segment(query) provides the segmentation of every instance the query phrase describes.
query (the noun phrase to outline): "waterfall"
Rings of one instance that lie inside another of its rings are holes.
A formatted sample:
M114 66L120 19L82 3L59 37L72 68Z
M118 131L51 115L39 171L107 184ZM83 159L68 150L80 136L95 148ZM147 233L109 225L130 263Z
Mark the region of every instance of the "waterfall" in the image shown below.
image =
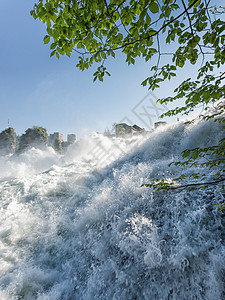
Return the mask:
M196 172L195 167L167 166L170 162L181 160L181 152L187 148L204 147L215 144L223 137L222 125L218 123L200 121L187 126L182 122L160 128L144 136L135 136L125 139L94 134L90 137L85 137L71 146L64 155L59 155L51 148L44 150L32 148L18 156L0 156L0 299L53 300L71 299L88 300L115 300L204 299L213 300L225 299L225 246L224 215L214 204L223 202L225 194L220 186L207 186L205 190L185 191L154 191L141 185L156 177L171 179L183 173L187 175ZM213 171L198 168L198 172L207 172L208 180L212 179Z

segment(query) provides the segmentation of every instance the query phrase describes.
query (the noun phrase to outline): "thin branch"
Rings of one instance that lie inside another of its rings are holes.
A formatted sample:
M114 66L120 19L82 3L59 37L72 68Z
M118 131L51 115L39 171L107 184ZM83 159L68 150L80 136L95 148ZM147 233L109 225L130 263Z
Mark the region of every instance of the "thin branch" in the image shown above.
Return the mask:
M194 186L201 186L212 185L217 184L223 181L225 181L225 178L218 180L209 182L199 183L195 183L182 185L173 187L174 186L170 187L168 188L170 189L175 189L186 188Z
M125 31L126 31L129 36L130 34L123 22L121 16L120 12L118 12L120 17L121 22Z
M153 75L154 77L157 73L158 67L159 69L160 57L161 57L160 48L159 36L157 34L157 38L158 50L158 61L157 62L155 74Z
M194 34L191 21L190 16L187 9L185 4L184 1L185 0L181 0L186 14L188 18L189 23L191 31L191 32L194 38Z
M105 5L109 16L111 17L111 14L110 16L108 5L106 0L104 0Z
M208 19L211 26L212 28L212 23L211 19L208 8L206 11L207 11ZM209 3L209 1L207 5L206 0L204 0L205 4L205 7L208 7Z
M194 37L194 33L193 29L192 24L189 13L188 12L186 6L184 2L184 0L181 0L187 16L188 18L189 23L191 32L193 37ZM198 43L199 48L201 53L203 57L201 65L205 64L204 63L205 58L205 54L202 49L200 44Z

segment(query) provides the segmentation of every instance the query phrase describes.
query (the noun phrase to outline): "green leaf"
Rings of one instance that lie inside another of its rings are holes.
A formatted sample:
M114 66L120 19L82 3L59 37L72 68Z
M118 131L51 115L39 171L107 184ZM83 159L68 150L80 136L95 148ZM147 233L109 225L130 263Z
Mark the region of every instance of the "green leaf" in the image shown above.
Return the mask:
M44 40L44 44L48 44L50 40L50 36L48 35L46 35L43 40Z
M98 79L103 82L103 77L104 76L100 75L99 74Z
M194 7L198 7L201 2L201 0L197 1L194 5Z
M103 59L106 59L106 55L105 52L101 52L101 55Z
M156 2L152 2L149 4L149 8L152 13L156 13L159 12L159 8L157 3Z
M199 151L195 150L193 153L193 159L196 160L197 159L199 155Z
M56 52L56 50L55 50L51 52L50 57L54 56Z
M189 156L191 151L190 150L186 150L182 153L182 157L185 158Z

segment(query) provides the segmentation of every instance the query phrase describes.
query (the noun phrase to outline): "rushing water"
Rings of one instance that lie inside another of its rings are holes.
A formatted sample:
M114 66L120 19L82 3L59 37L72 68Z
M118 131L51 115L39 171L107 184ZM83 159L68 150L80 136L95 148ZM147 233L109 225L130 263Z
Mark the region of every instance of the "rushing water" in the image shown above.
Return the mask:
M127 139L110 139L101 135L94 135L73 145L64 156L58 155L50 148L45 151L31 149L17 157L0 157L0 299L54 300L69 299L91 300L96 299L146 300L173 299L205 299L212 300L225 299L225 246L224 215L212 204L224 201L224 196L219 187L209 186L206 190L185 192L171 191L153 192L151 189L139 186L157 175L167 178L183 173L190 174L196 170L172 166L168 167L169 162L179 160L181 151L185 149L216 143L222 136L221 124L211 122L203 123L188 126L181 123L158 130L145 137L139 137ZM108 156L104 158L96 150L99 145L106 150ZM207 173L210 179L213 170Z

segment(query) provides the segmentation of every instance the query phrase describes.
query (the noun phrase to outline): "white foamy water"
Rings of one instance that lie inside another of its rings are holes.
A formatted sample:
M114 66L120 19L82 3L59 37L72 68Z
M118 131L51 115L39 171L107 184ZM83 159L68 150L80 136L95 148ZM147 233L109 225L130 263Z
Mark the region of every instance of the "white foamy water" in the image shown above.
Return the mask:
M222 125L213 122L201 123L187 126L181 123L154 132L148 137L138 137L125 140L117 138L111 139L98 134L85 138L72 146L64 156L56 154L50 147L46 151L31 149L17 157L0 157L0 299L52 300L73 299L91 300L96 299L132 300L187 299L225 299L225 252L224 215L212 204L224 201L224 196L219 187L210 186L204 190L191 192L165 191L156 192L140 186L158 175L169 179L184 172L184 168L172 166L168 168L168 163L181 159L181 150L217 143L223 134ZM193 168L187 168L186 175L197 171ZM212 169L208 174L208 181L212 176Z

